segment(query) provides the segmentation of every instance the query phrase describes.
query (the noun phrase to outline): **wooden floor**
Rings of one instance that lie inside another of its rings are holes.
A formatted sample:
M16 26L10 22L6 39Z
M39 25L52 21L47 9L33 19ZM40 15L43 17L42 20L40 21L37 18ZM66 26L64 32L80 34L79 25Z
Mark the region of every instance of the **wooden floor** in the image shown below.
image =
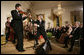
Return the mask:
M34 41L34 40L29 41L26 39L24 39L24 49L27 51L22 52L18 52L15 47L15 45L10 42L6 43L8 44L2 45L1 46L1 54L35 54L35 50L33 49ZM63 46L64 45L57 42L53 39L51 40L50 40L52 47L53 50L48 53L51 54L79 54L80 49L78 48L80 47L74 47L74 50L71 52L66 51L69 49L67 48L62 48ZM43 40L39 40L39 44L40 42L39 46L41 44L45 41Z

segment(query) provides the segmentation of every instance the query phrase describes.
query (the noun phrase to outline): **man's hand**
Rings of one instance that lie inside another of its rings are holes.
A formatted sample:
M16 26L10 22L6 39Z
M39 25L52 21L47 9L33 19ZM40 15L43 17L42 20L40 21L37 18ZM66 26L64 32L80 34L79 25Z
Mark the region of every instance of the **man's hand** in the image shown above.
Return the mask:
M22 17L27 17L27 15L23 14Z
M33 25L39 27L39 25L35 24Z
M69 38L72 38L74 36L70 35Z
M34 26L37 26L37 24L34 24Z

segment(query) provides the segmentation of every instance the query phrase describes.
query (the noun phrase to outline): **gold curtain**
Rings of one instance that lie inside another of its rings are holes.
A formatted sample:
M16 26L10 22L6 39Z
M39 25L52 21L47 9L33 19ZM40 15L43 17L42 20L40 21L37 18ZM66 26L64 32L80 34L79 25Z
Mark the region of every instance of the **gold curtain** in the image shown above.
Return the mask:
M57 21L56 21L57 19L54 14L53 17L54 18L53 21L53 26L56 27L57 25ZM59 15L59 26L62 26L62 17L63 16Z
M59 26L62 26L62 16L60 14L59 19Z
M54 27L56 27L56 17L53 21Z
M53 16L53 27L56 27L56 18L54 13Z

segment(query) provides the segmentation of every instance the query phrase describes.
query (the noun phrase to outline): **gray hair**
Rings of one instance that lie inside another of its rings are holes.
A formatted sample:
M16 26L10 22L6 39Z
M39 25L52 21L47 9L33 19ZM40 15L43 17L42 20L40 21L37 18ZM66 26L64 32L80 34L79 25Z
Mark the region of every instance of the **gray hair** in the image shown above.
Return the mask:
M80 22L78 21L75 22L78 23L80 26Z
M41 19L43 19L43 17L40 13L38 16L40 16Z

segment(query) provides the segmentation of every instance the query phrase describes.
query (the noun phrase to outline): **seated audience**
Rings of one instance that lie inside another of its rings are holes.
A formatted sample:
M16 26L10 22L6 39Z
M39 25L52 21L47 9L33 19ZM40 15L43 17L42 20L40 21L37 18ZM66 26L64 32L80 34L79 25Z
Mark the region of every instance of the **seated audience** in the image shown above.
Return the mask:
M62 33L61 29L63 28L59 27L57 30L57 33L56 38L59 39Z
M57 40L61 43L64 43L64 39L66 36L70 36L68 35L70 34L72 30L71 25L66 26L68 27L68 30L65 29L67 28L63 26L62 29L62 33L59 39Z
M79 24L80 26L80 22L77 21L75 24L75 28L70 34L69 32L70 35L65 37L64 44L65 44L64 48L67 48L69 46L67 45L68 39L71 39L71 44L69 50L70 53L73 49L74 43L76 39L78 39L80 34L79 33L80 29Z
M52 32L53 36L55 36L56 28L53 28Z

